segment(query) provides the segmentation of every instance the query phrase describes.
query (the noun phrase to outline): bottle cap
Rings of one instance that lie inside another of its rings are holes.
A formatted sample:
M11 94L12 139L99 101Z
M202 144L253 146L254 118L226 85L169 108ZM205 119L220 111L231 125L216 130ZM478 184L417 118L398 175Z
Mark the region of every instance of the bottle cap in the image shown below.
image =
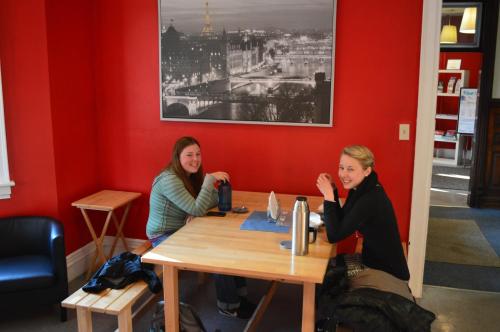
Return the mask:
M298 196L297 195L296 200L301 201L307 201L307 197L303 196Z

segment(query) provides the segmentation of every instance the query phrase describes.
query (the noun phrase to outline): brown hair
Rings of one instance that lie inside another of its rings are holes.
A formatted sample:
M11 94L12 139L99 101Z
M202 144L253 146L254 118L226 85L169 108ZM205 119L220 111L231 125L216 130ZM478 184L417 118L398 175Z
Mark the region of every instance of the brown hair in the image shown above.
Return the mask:
M172 153L171 160L165 169L169 170L175 173L182 181L185 187L191 194L195 198L197 197L199 192L200 192L203 181L203 170L201 165L196 173L188 175L181 165L180 160L180 155L185 148L192 145L197 145L199 148L200 146L199 142L193 137L186 136L178 139L175 144L173 148Z
M351 145L343 148L342 154L352 157L360 162L365 171L368 167L374 168L375 161L373 153L366 146L360 145Z

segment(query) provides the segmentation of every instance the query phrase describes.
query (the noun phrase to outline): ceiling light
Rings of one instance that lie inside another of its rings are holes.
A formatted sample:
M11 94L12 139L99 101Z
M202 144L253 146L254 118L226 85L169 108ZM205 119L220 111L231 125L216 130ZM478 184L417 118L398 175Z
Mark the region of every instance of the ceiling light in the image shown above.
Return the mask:
M469 8L465 8L460 27L459 31L461 32L459 33L473 34L475 33L477 8L475 7L467 7Z
M452 25L444 25L442 29L440 39L440 43L447 44L453 44L457 43L457 30L456 26Z

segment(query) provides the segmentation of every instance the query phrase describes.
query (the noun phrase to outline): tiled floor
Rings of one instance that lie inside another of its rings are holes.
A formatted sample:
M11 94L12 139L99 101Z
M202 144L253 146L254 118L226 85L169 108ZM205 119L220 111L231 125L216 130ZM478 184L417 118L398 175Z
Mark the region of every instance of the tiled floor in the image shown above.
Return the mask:
M467 332L471 331L492 332L500 331L500 293L485 292L424 285L423 295L422 299L418 300L420 305L436 314L436 319L432 325L432 331L447 332Z
M467 202L467 198L468 192L466 191L447 189L431 188L430 205L435 206L461 207L468 208Z
M470 176L470 167L444 167L434 165L432 169L433 171L431 189L430 205L435 206L464 207L468 207L467 202L468 191L463 190L468 187ZM448 189L443 188L453 188L457 189L460 188L460 190Z

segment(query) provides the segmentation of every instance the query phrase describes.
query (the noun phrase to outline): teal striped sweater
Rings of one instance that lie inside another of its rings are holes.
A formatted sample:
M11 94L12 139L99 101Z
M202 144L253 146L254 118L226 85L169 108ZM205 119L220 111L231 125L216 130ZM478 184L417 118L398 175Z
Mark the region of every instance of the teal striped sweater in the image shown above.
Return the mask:
M216 180L212 175L207 174L204 179L201 190L196 199L193 197L185 187L182 181L176 174L169 170L165 170L156 177L153 182L150 198L150 206L149 215L146 227L146 233L149 239L160 236L167 232L173 232L185 225L188 216L201 216L218 203L218 196L214 184Z

